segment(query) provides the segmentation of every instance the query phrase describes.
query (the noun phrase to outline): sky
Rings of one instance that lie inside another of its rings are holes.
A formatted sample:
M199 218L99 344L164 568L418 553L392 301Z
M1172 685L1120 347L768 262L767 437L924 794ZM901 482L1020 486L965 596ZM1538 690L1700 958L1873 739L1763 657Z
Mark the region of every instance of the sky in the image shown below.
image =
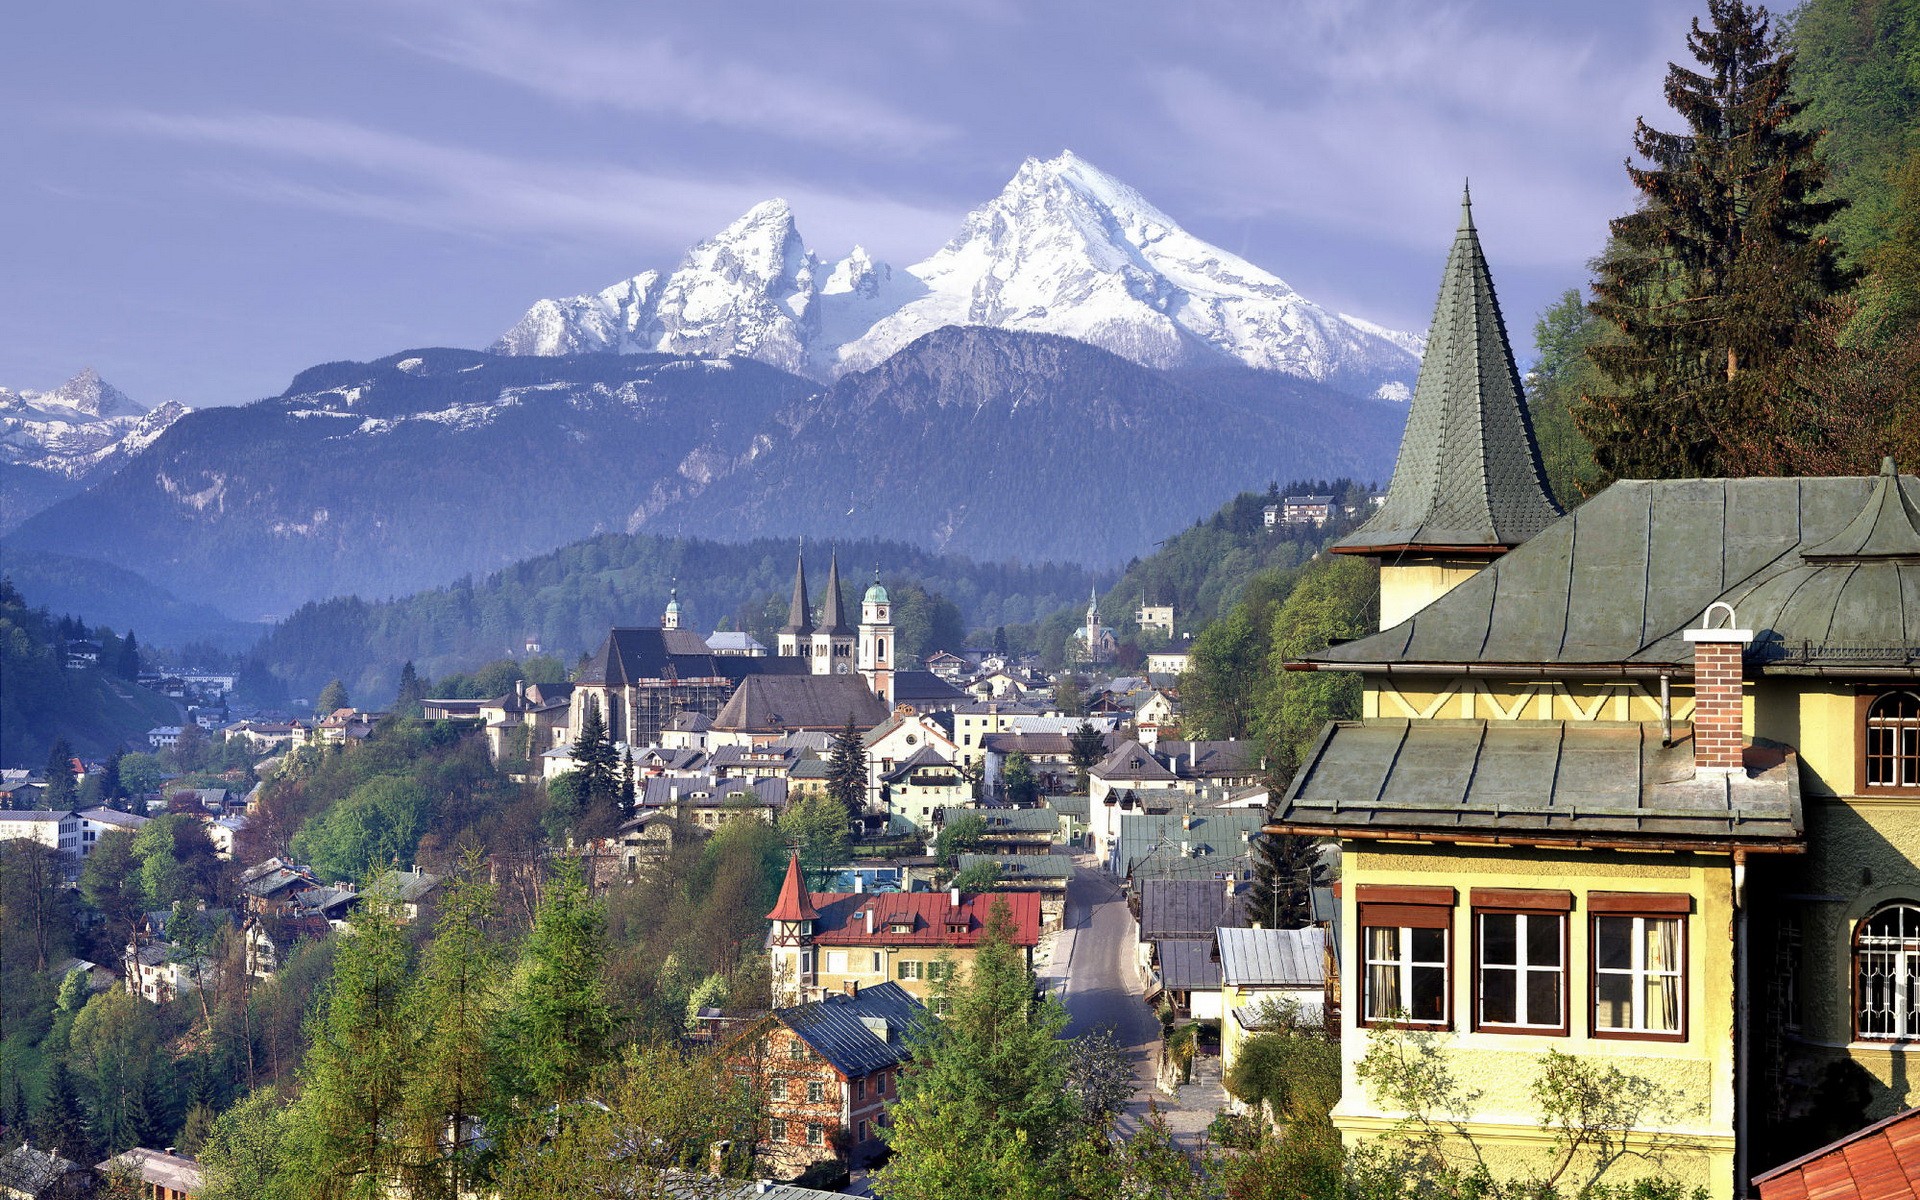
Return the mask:
M674 4L561 0L94 0L6 7L0 41L0 387L48 389L88 365L142 403L232 404L277 394L305 366L426 346L486 346L538 298L582 293L677 259L761 199L785 197L814 252L835 259L856 243L899 267L930 255L1029 158L1069 149L1130 184L1192 232L1277 274L1320 305L1405 330L1427 326L1465 177L1517 353L1525 360L1539 310L1586 278L1585 265L1633 197L1623 169L1636 116L1672 128L1660 83L1701 3L1652 0L1449 3L1421 0L832 0Z

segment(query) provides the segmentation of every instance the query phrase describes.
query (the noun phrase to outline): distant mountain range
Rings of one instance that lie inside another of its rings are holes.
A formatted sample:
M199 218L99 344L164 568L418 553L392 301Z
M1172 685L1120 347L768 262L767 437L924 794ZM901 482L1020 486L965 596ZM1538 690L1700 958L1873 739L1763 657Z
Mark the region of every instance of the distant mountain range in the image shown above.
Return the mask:
M969 214L956 236L931 257L897 272L858 247L838 262L825 262L806 246L786 202L770 199L691 251L671 273L649 270L594 294L538 301L493 347L500 353L547 355L600 351L746 356L819 381L875 366L924 334L953 325L1071 336L1151 368L1181 368L1230 363L1279 372L1358 394L1401 400L1408 399L1425 341L1319 307L1267 271L1191 235L1135 190L1068 152L1050 160L1028 159L999 196Z
M188 409L173 401L149 410L100 378L92 368L86 368L58 388L44 392L0 388L0 533L60 499L83 490L90 481L108 474L152 442Z
M1097 567L1123 562L1251 484L1321 474L1384 480L1390 469L1406 406L1352 398L1273 372L1165 373L1065 337L984 329L944 329L923 337L872 370L849 374L829 389L755 361L646 355L500 356L470 350L416 349L370 363L333 363L301 373L283 396L239 408L210 408L186 414L121 471L29 520L5 539L4 550L96 558L247 621L283 614L308 600L352 592L370 598L403 594L490 570L600 532L641 532L716 537L892 538L990 561L1070 561Z

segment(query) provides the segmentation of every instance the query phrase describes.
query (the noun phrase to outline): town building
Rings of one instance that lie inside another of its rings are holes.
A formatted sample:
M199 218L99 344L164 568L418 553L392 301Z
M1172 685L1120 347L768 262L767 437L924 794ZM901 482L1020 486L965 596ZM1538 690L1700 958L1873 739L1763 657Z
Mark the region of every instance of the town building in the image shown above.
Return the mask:
M1363 715L1328 726L1279 801L1270 831L1339 840L1344 1088L1333 1118L1349 1143L1385 1134L1407 1115L1360 1084L1355 1069L1372 1030L1393 1024L1441 1033L1447 1069L1480 1093L1458 1128L1479 1140L1497 1177L1529 1172L1554 1150L1531 1087L1549 1049L1610 1069L1670 1100L1643 1109L1628 1145L1716 1198L1743 1195L1812 1115L1865 1122L1911 1104L1904 1045L1920 1034L1920 1007L1904 982L1920 967L1920 692L1920 606L1908 598L1920 573L1920 485L1886 465L1877 477L1621 481L1562 517L1549 497L1471 215L1456 238L1394 478L1380 510L1334 549L1379 558L1382 631L1293 663L1297 669L1358 672Z
M144 1200L194 1200L201 1195L205 1185L202 1168L196 1160L169 1149L134 1148L125 1151L97 1165L94 1172L103 1179L128 1185Z
M1012 925L1012 944L1021 950L1030 968L1041 925L1040 897L1036 892L1006 891L964 895L958 891L886 893L811 893L806 889L798 859L793 856L776 905L767 917L773 924L768 943L776 1004L790 1005L889 980L924 1002L947 976L965 977L994 904L1006 904Z
M1290 495L1283 498L1279 507L1278 523L1286 527L1322 527L1332 515L1336 498L1329 495Z
M1335 1012L1330 988L1338 984L1328 929L1318 926L1296 929L1251 928L1232 925L1216 929L1214 942L1219 978L1222 1018L1220 1036L1222 1072L1230 1073L1249 1037L1268 1030L1273 1019L1291 1019L1304 1027L1323 1027L1328 1014Z
M82 839L85 820L78 811L66 810L0 810L0 841L11 839L26 839L80 857L84 852Z
M898 1097L898 1076L908 1057L907 1036L923 1009L922 1003L895 982L848 986L847 990L807 1003L781 1008L734 1036L725 1052L733 1071L753 1079L764 1091L767 1136L762 1150L769 1168L782 1175L796 1175L818 1162L837 1161L850 1168L868 1165L883 1152L881 1134L888 1104Z

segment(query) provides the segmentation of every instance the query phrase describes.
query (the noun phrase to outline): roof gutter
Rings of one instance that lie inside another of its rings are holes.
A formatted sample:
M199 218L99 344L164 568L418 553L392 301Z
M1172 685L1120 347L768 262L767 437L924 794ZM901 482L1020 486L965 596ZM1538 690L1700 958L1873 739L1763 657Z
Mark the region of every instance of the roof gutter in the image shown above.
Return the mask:
M1806 852L1804 841L1728 842L1707 840L1635 839L1610 839L1586 837L1557 838L1549 836L1409 830L1388 830L1366 827L1319 826L1282 822L1263 826L1262 833L1277 836L1300 836L1410 843L1434 843L1548 849L1608 850L1681 852L1802 854Z
M1665 675L1691 676L1691 663L1601 663L1567 664L1539 662L1496 663L1398 662L1337 662L1295 660L1285 663L1285 669L1291 671L1348 671L1391 676L1450 676L1469 675L1499 677L1586 678L1655 677Z

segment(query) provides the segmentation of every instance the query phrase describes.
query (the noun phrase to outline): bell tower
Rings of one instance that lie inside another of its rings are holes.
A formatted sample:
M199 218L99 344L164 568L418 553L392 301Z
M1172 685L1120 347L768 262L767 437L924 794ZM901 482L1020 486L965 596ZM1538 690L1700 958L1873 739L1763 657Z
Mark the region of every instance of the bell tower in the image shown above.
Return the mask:
M788 622L778 633L776 654L781 657L807 657L811 651L812 619L804 568L804 546L796 558L796 568Z
M831 558L826 590L819 623L812 631L812 673L818 675L841 675L854 673L855 632L845 621L843 595L835 553Z
M775 1006L789 1006L805 1002L815 982L813 925L820 915L812 905L796 852L791 855L788 869L775 906L766 916L773 926L769 942L770 962Z
M858 669L875 695L891 708L893 701L893 636L890 599L879 578L879 572L876 566L874 580L863 598L859 630Z
M665 630L676 630L680 628L681 622L681 612L677 597L677 580L670 588L670 598L663 613L661 628Z

